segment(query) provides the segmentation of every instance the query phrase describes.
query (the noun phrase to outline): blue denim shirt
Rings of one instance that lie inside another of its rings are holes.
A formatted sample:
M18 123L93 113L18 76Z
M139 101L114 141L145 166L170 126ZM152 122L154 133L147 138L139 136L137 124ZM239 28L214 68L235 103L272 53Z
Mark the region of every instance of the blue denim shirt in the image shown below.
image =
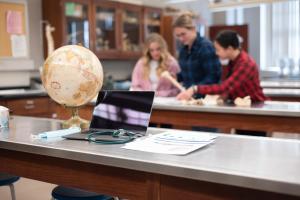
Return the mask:
M214 47L210 41L202 37L197 32L197 37L194 42L191 49L189 51L188 46L184 46L180 49L179 56L179 64L181 68L181 72L178 75L178 80L183 83L184 87L188 88L193 85L214 84L220 82L221 74L221 65L218 56L216 55Z

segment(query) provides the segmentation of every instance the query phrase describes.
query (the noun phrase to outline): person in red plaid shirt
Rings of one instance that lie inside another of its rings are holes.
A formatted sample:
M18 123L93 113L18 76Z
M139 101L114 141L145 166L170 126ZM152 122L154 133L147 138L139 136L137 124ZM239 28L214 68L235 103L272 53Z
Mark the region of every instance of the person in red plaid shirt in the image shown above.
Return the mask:
M191 98L196 93L204 95L209 94L217 94L221 95L223 99L229 100L233 100L238 97L242 98L250 95L252 102L259 102L264 101L268 98L263 94L259 79L259 70L254 60L244 51L240 49L239 37L237 33L229 30L226 30L219 33L214 41L214 45L216 49L216 53L220 59L229 59L228 72L225 77L225 80L221 84L205 85L195 85L177 95L177 99L182 100L186 100Z

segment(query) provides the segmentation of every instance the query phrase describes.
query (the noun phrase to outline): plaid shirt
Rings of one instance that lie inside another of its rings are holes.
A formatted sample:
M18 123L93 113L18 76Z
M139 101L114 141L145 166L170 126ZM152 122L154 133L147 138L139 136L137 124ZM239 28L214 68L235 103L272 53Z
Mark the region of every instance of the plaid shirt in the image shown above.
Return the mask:
M206 85L204 86L198 85L197 89L200 94L219 94L228 99L233 100L238 97L244 97L249 95L254 102L261 101L268 99L263 93L260 85L258 68L254 60L246 53L246 52L242 51L237 58L229 63L228 70L232 74L228 74L227 78L220 84Z
M184 46L180 49L179 56L179 64L181 68L181 72L178 76L178 81L183 83L184 87L187 88L193 85L206 84L210 84L219 83L221 74L221 66L218 58L216 54L213 46L210 41L202 37L197 32L197 36L190 50L189 51L188 46Z

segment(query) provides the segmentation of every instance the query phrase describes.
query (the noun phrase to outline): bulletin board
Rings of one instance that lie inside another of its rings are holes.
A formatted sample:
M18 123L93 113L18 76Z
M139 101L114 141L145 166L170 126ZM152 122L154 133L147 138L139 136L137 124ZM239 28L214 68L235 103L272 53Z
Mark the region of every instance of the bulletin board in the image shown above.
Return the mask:
M11 38L11 34L7 32L7 12L10 11L16 11L21 12L22 18L22 34L26 35L26 12L25 14L26 9L25 4L19 3L12 3L0 2L0 57L11 57L12 55Z

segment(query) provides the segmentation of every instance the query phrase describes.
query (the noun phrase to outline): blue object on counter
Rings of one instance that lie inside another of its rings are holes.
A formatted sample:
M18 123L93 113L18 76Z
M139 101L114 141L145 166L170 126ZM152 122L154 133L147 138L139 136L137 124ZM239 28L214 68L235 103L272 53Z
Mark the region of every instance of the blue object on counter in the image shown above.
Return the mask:
M114 84L114 89L119 90L129 90L131 86L131 81L115 81Z
M69 129L65 129L59 130L49 131L37 134L38 135L32 135L32 137L36 139L49 138L53 138L60 137L71 134L80 132L81 130L81 128L79 127L70 127Z

